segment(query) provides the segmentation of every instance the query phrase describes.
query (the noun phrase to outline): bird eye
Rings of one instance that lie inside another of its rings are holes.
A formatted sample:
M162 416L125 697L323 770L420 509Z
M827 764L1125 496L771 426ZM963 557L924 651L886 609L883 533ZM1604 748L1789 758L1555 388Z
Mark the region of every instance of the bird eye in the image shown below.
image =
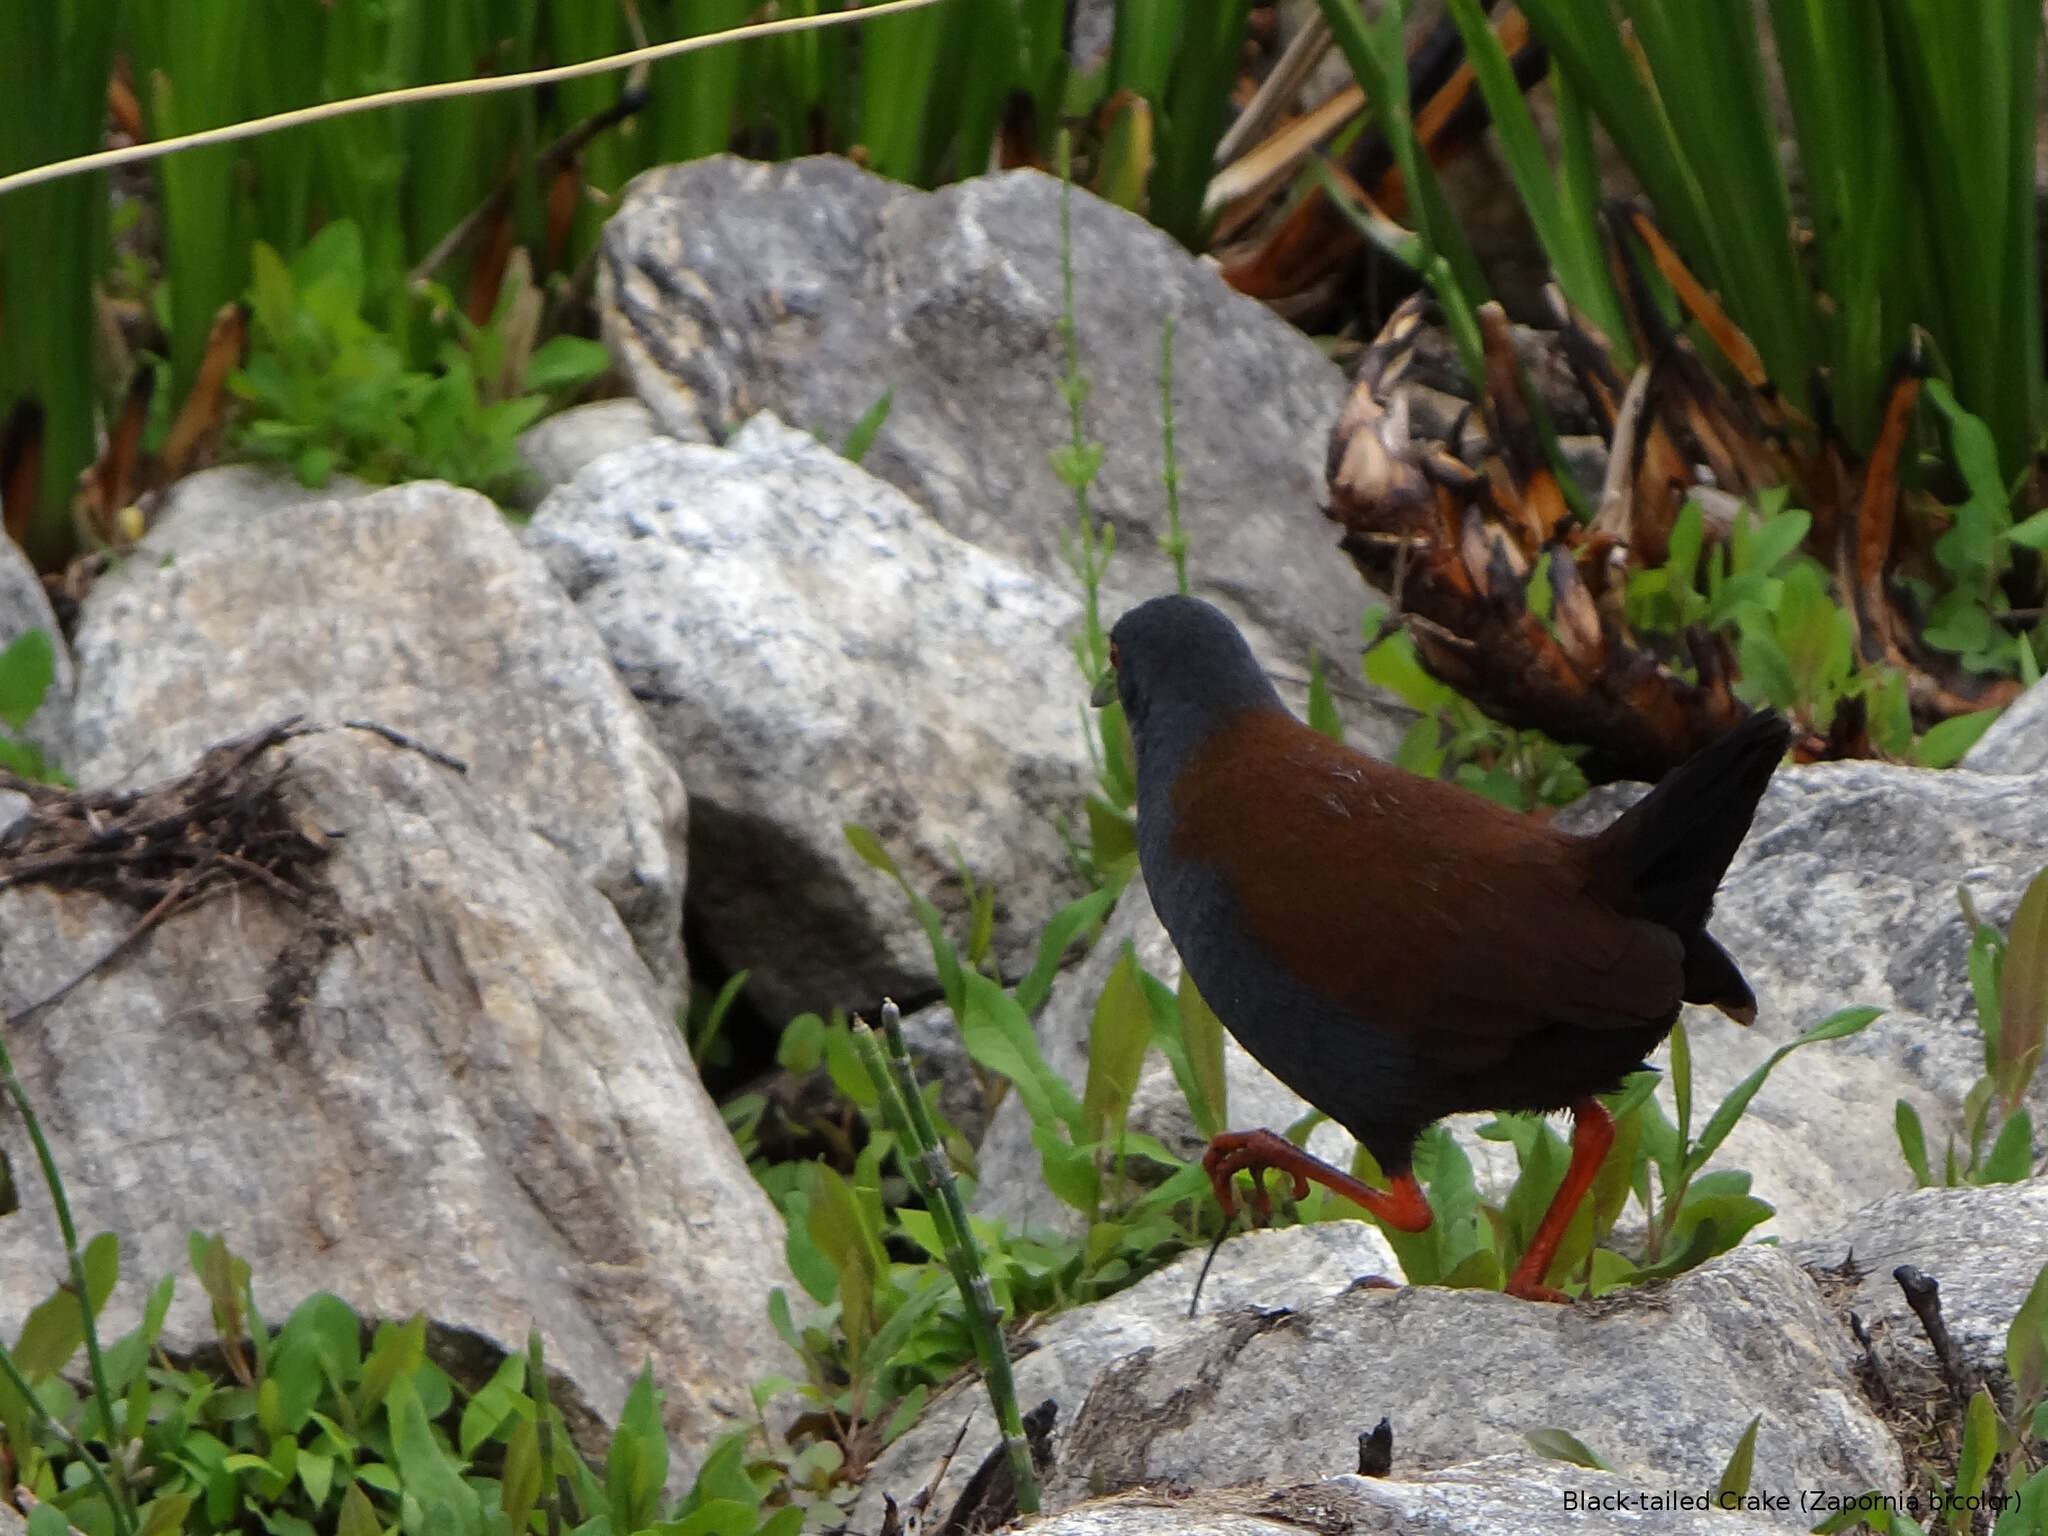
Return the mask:
M1112 669L1116 669L1119 665L1119 651L1117 646L1113 641L1109 650L1109 664Z

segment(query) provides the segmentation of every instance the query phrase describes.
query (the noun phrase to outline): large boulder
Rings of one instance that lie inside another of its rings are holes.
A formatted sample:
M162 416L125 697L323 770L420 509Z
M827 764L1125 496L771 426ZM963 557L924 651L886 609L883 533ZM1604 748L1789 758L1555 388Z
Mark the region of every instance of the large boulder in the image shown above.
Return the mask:
M1758 1192L1779 1208L1774 1232L1795 1239L1835 1228L1844 1216L1910 1183L1890 1111L1902 1096L1916 1106L1936 1147L1961 1123L1962 1098L1983 1070L1982 1043L1966 966L1971 933L1955 894L1966 887L1983 918L2004 930L2026 885L2048 861L2048 778L1994 776L1856 762L1780 770L1717 902L1711 928L1750 979L1761 1004L1757 1025L1745 1030L1716 1015L1698 1017L1692 1032L1695 1103L1710 1107L1775 1048L1836 1010L1857 1003L1882 1007L1885 1015L1857 1037L1805 1050L1782 1065L1740 1120L1718 1161L1756 1172ZM2035 1104L2048 1106L2048 1078L2036 1083Z
M1059 182L1033 170L978 177L926 194L824 156L772 166L721 156L652 171L635 182L607 227L600 263L600 310L617 365L669 433L721 437L761 409L839 442L887 390L893 398L862 465L905 491L948 529L1067 586L1075 501L1049 456L1068 441ZM1085 434L1106 446L1090 505L1118 534L1103 607L1108 616L1173 584L1157 538L1166 531L1160 376L1162 324L1174 322L1174 417L1181 511L1195 587L1240 617L1256 650L1297 686L1306 678L1309 646L1340 659L1334 684L1354 692L1361 615L1369 597L1322 518L1324 442L1346 396L1345 379L1311 341L1143 220L1076 188L1070 201L1073 296L1081 366L1092 385L1082 409ZM1397 742L1396 713L1361 705L1361 730L1381 750Z
M969 906L961 865L995 892L992 952L1011 975L1027 967L1046 918L1084 889L1062 842L1061 825L1078 823L1091 772L1083 728L1084 690L1065 638L1080 617L1079 600L1027 568L955 537L903 496L810 436L763 415L720 448L657 440L600 458L545 501L525 537L597 632L692 793L690 922L718 970L750 970L749 998L771 1016L836 1006L873 1008L885 992L916 1000L937 988L928 942L900 890L854 853L844 825L864 825L962 935Z
M760 1374L793 1368L767 1321L768 1290L787 1285L780 1219L755 1183L695 1075L671 1013L619 920L562 850L508 822L490 792L444 765L360 731L330 731L288 745L281 817L332 845L311 898L293 903L254 881L165 921L54 1005L9 1030L9 1046L55 1151L81 1231L119 1234L124 1278L110 1305L109 1334L131 1327L150 1282L185 1267L188 1232L219 1231L250 1264L259 1307L277 1319L313 1291L332 1291L370 1319L426 1315L436 1348L459 1357L520 1348L536 1321L583 1427L613 1420L642 1361L651 1358L685 1479L717 1432L756 1419L747 1388ZM16 1012L101 961L141 916L135 907L89 890L0 882L4 1009ZM0 1334L9 1337L64 1273L56 1223L18 1117L0 1114L0 1148L22 1206L0 1220ZM178 1288L165 1340L186 1351L213 1337L207 1301L189 1281Z
M1752 1418L1758 1418L1753 1483L1771 1491L1819 1489L1844 1497L1903 1487L1904 1465L1892 1435L1866 1404L1854 1375L1850 1339L1803 1270L1775 1249L1749 1246L1665 1285L1620 1293L1596 1304L1558 1308L1470 1290L1357 1288L1291 1308L1273 1291L1189 1320L1163 1319L1135 1338L1113 1300L1057 1320L1069 1349L1098 1313L1107 1327L1126 1332L1114 1359L1077 1383L1071 1370L1042 1382L1032 1354L1017 1362L1019 1402L1057 1401L1046 1502L1053 1511L1079 1506L1093 1496L1144 1487L1210 1492L1249 1483L1280 1487L1352 1470L1360 1434L1389 1419L1397 1476L1525 1451L1532 1431L1565 1429L1636 1485L1710 1492ZM868 1487L898 1492L922 1486L934 1461L925 1428L954 1432L969 1406L957 1392L935 1400L922 1424L879 1462ZM980 1462L963 1447L941 1481L933 1509L948 1509ZM1805 1530L1816 1518L1795 1509L1773 1513L1773 1523Z
M1392 1252L1375 1228L1361 1222L1333 1222L1310 1226L1242 1233L1219 1246L1203 1278L1204 1254L1192 1252L1111 1298L1046 1319L1028 1331L1028 1349L1014 1362L1018 1403L1026 1412L1049 1398L1057 1404L1056 1433L1065 1429L1095 1380L1120 1357L1163 1346L1188 1332L1191 1305L1206 1319L1246 1309L1303 1309L1342 1294L1358 1281L1393 1273ZM867 1478L850 1529L866 1532L880 1527L884 1494L904 1503L921 1488L961 1434L936 1508L949 1508L982 1461L1002 1453L978 1378L965 1378L934 1400L916 1425L890 1447Z
M686 982L681 931L686 822L684 792L594 634L492 504L477 494L434 482L326 499L246 468L204 472L181 483L142 544L88 593L77 632L76 776L83 785L147 782L189 764L208 743L298 713L326 723L366 717L465 761L478 804L507 828L527 828L557 848L618 911L670 1008L681 1001Z

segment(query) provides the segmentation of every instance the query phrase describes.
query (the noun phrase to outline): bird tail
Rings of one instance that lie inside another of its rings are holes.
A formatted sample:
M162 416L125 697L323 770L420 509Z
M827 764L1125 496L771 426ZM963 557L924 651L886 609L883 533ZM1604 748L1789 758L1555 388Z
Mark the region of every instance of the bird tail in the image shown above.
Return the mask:
M1777 714L1760 710L1682 764L1597 837L1594 858L1628 911L1675 931L1685 943L1685 1000L1719 1006L1742 1023L1754 1018L1755 999L1732 960L1704 930L1716 890L1751 825L1755 809L1791 738L1788 724Z

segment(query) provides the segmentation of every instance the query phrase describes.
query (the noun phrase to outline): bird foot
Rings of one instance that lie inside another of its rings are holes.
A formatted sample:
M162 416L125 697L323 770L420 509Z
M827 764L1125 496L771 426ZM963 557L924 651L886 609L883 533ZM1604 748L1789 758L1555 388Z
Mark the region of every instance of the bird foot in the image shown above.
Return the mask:
M1524 1300L1557 1304L1568 1304L1574 1299L1566 1293L1539 1281L1523 1279L1519 1274L1511 1278L1503 1289L1505 1294Z
M1221 1134L1212 1140L1204 1154L1203 1165L1226 1221L1233 1219L1236 1212L1233 1183L1236 1172L1245 1171L1252 1175L1251 1190L1247 1200L1255 1224L1265 1227L1272 1218L1272 1200L1263 1178L1267 1170L1277 1168L1291 1176L1295 1200L1305 1198L1310 1186L1308 1177L1293 1164L1300 1151L1268 1130Z
M1375 1189L1317 1158L1269 1130L1222 1133L1211 1141L1202 1161L1226 1220L1235 1215L1231 1181L1237 1171L1252 1171L1254 1180L1249 1202L1258 1221L1270 1219L1271 1201L1262 1181L1265 1170L1277 1169L1292 1178L1296 1200L1305 1198L1311 1183L1319 1184L1376 1217L1395 1230L1412 1233L1428 1229L1433 1219L1428 1202L1410 1169L1400 1171L1386 1190Z

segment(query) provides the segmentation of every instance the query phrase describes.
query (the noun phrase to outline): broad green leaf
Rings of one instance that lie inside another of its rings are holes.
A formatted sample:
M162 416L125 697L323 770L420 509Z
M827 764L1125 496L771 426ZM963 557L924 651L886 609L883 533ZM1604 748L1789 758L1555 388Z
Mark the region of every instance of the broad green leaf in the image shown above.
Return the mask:
M720 1497L701 1503L673 1524L661 1527L662 1536L756 1536L760 1519L758 1503Z
M174 1493L163 1495L151 1500L141 1511L136 1536L170 1536L181 1529L194 1501L194 1496L189 1493Z
M1198 1130L1205 1136L1220 1134L1228 1124L1227 1083L1224 1067L1224 1026L1202 996L1190 975L1183 969L1177 996L1181 1033L1192 1072L1201 1096L1199 1101L1191 1100Z
M118 1393L139 1382L146 1392L148 1385L145 1368L155 1348L174 1294L175 1281L173 1276L165 1275L152 1290L137 1328L108 1347L105 1352L105 1364L110 1387Z
M55 674L54 647L49 634L40 627L23 632L0 650L0 720L17 729L26 725L42 705Z
M1688 1145L1692 1114L1692 1077L1690 1064L1689 1035L1681 1021L1674 1025L1669 1038L1669 1074L1677 1117L1678 1136L1681 1147Z
M457 1438L457 1451L464 1459L473 1456L477 1448L496 1435L500 1428L521 1412L526 1363L524 1355L513 1353L507 1355L487 1382L473 1394L463 1408Z
M432 1511L437 1505L446 1509L458 1536L482 1536L484 1521L479 1499L438 1445L411 1380L402 1378L394 1381L383 1398L391 1431L393 1452L405 1493L418 1499L423 1510Z
M2008 1375L2014 1386L2017 1402L2024 1405L2039 1400L2044 1387L2048 1387L2048 1265L2043 1265L2009 1328L2005 1354Z
M1084 1134L1088 1140L1112 1139L1120 1131L1153 1031L1133 946L1128 941L1106 980L1091 1020L1087 1076L1083 1099Z
M1033 1125L1032 1140L1040 1154L1041 1171L1047 1186L1063 1203L1080 1212L1093 1214L1100 1201L1100 1177L1091 1147L1074 1147L1065 1142L1056 1127L1048 1125Z
M825 1022L817 1013L803 1013L790 1020L783 1031L777 1045L777 1064L787 1071L799 1075L807 1073L817 1066L824 1054Z
M1685 1159L1685 1174L1696 1174L1719 1148L1779 1062L1794 1051L1808 1045L1844 1038L1862 1031L1884 1011L1867 1005L1842 1009L1779 1048L1736 1086L1718 1107Z
M1997 446L1986 423L1960 405L1946 381L1936 376L1924 381L1923 396L1947 419L1954 460L1969 490L1969 501L1953 510L1954 521L1950 531L1937 544L1937 556L1961 575L1965 570L1990 572L1994 558L1993 540L2009 527L2008 493L1999 466Z
M885 1427L883 1437L884 1446L891 1444L913 1426L921 1415L929 1394L929 1387L921 1382L897 1405Z
M2048 508L2034 513L2008 530L2006 537L2011 542L2036 551L2048 551Z
M1520 1172L1501 1210L1505 1244L1501 1256L1509 1265L1524 1252L1558 1190L1569 1163L1569 1152L1563 1140L1546 1123L1533 1117L1502 1116L1499 1123L1510 1128L1518 1157Z
M1981 1492L1998 1448L1999 1415L1987 1389L1980 1385L1971 1398L1965 1417L1964 1431L1957 1469L1954 1492L1963 1500L1972 1499Z
M300 1303L280 1329L271 1360L270 1378L279 1388L279 1415L287 1433L296 1433L319 1401L327 1382L353 1383L361 1371L361 1332L359 1320L347 1304L331 1294L319 1293Z
M64 1369L84 1341L83 1320L76 1295L67 1283L28 1314L11 1355L15 1364L32 1385L39 1383ZM103 1233L90 1240L81 1256L92 1314L98 1315L114 1285L118 1266L118 1243L114 1235Z
M1980 1184L2010 1184L2025 1182L2032 1173L2032 1125L2027 1111L2021 1107L2006 1118L1990 1150L1979 1164L1973 1182Z
M748 1430L733 1430L719 1438L701 1464L690 1498L692 1504L726 1498L746 1505L750 1508L758 1508L760 1494L745 1469Z
M561 334L551 338L535 349L524 371L523 388L540 392L575 389L601 376L610 365L609 352L602 343L573 335Z
M975 972L962 971L959 976L965 1006L959 1015L963 1041L974 1061L1011 1081L1035 1126L1063 1125L1074 1134L1082 1134L1082 1109L1072 1090L1043 1060L1027 1014L999 984Z
M669 1465L669 1450L650 1364L646 1364L634 1381L622 1410L606 1458L605 1485L614 1531L630 1532L643 1530L656 1520Z
M1919 1187L1927 1187L1936 1183L1929 1164L1923 1125L1915 1108L1904 1097L1895 1102L1895 1127L1902 1153Z
M336 1536L383 1536L381 1524L374 1509L359 1483L351 1482L343 1496L338 1519Z
M334 1459L328 1455L302 1450L296 1458L295 1472L310 1502L316 1510L324 1504L332 1487L335 1468Z
M507 1441L501 1473L500 1506L514 1533L526 1533L529 1519L539 1500L541 1477L537 1421L529 1417L517 1424Z
M950 1299L957 1307L959 1294L951 1275L937 1269L927 1269L918 1289L908 1298L898 1303L886 1321L876 1330L868 1353L879 1370L893 1364L906 1345L938 1308Z
M873 1315L874 1290L879 1270L877 1241L868 1229L853 1190L833 1166L820 1161L815 1168L814 1196L808 1219L808 1235L832 1265L837 1278L843 1330L853 1357L859 1360L868 1341Z
M1330 693L1320 653L1312 650L1310 658L1310 676L1307 706L1307 722L1310 727L1334 741L1341 743L1344 739L1343 723Z
M1068 950L1079 937L1091 929L1107 915L1119 893L1115 888L1105 887L1079 898L1063 907L1048 923L1041 937L1033 965L1014 990L1013 997L1027 1015L1035 1014L1046 998Z
M386 1398L394 1383L410 1377L424 1362L425 1319L417 1314L403 1324L385 1323L379 1326L369 1355L365 1361L357 1397L357 1413L364 1417Z
M1544 1457L1595 1470L1612 1471L1606 1462L1574 1435L1562 1429L1552 1427L1530 1431L1524 1437L1531 1448Z
M206 1235L195 1231L188 1236L188 1253L193 1269L210 1301L216 1337L232 1349L237 1349L244 1333L243 1302L249 1283L248 1264L228 1248L223 1234Z
M1716 1486L1714 1502L1716 1508L1737 1508L1751 1488L1756 1438L1762 1415L1756 1415L1748 1424L1724 1468Z
M2007 937L2003 961L1999 969L2000 1006L1994 1075L2002 1101L2009 1111L2016 1110L2040 1064L2048 1034L2048 868L2033 877L2017 906Z
M1931 768L1949 767L1961 759L1998 717L2000 710L1988 709L1952 717L1936 724L1919 737L1914 755L1921 766Z

